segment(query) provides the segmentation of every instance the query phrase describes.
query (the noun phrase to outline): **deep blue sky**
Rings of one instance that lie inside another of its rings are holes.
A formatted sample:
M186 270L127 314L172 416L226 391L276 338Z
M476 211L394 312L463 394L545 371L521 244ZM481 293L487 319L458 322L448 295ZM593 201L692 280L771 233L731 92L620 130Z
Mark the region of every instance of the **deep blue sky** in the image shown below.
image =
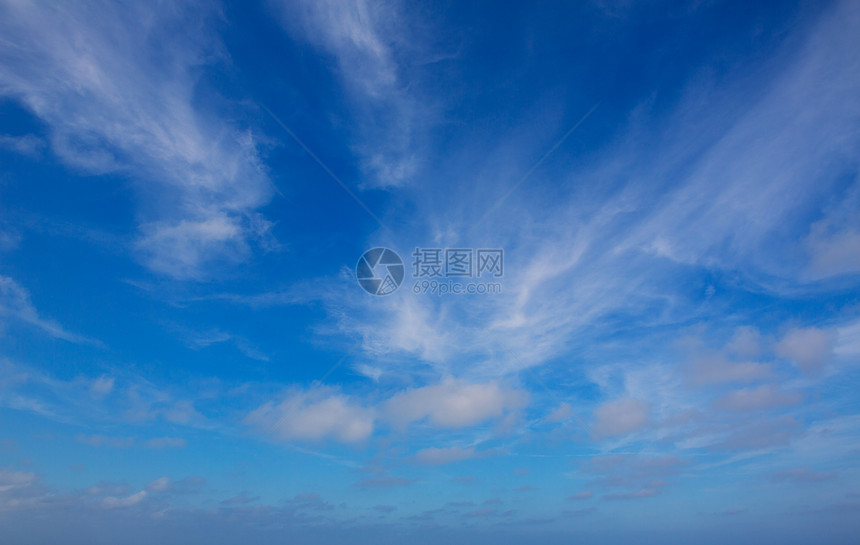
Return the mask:
M714 542L854 543L860 528L860 401L860 56L860 5L855 2L586 1L566 3L297 1L203 3L1 2L0 7L0 541L12 543L342 543L639 543ZM496 283L494 294L425 294L412 271L414 249L503 249L504 276L451 280L461 286ZM395 293L367 294L356 280L356 264L366 249L392 248L404 261L407 278Z

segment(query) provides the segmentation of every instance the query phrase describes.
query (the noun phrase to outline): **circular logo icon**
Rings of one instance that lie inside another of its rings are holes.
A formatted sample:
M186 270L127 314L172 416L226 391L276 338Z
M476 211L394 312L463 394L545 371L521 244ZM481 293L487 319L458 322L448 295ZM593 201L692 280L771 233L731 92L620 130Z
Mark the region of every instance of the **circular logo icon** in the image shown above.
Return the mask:
M390 294L397 290L404 278L405 271L403 263L399 255L392 250L385 248L374 248L365 252L358 261L356 268L356 275L360 286L370 294L382 296Z

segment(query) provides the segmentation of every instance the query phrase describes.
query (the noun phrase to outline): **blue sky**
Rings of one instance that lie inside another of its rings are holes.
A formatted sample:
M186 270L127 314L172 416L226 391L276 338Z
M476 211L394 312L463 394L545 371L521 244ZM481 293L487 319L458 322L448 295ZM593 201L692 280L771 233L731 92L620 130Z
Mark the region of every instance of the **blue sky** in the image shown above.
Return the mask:
M0 521L4 543L136 543L386 543L738 542L854 543L860 512L860 213L860 6L855 2L588 1L565 3L297 1L202 3L3 2L0 11ZM492 294L425 294L412 270L414 249L503 249L505 270ZM383 247L400 254L407 274L390 295L369 295L357 282L355 265L366 250Z

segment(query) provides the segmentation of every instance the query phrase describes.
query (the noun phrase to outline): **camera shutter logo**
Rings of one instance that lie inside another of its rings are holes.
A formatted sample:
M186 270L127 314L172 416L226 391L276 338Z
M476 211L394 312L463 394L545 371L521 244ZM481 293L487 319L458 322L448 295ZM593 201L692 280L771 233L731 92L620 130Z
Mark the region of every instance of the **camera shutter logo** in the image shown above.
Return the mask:
M356 275L359 285L370 294L382 296L390 294L397 290L403 281L405 272L402 260L398 254L392 250L385 248L374 248L365 252L358 261L356 268Z

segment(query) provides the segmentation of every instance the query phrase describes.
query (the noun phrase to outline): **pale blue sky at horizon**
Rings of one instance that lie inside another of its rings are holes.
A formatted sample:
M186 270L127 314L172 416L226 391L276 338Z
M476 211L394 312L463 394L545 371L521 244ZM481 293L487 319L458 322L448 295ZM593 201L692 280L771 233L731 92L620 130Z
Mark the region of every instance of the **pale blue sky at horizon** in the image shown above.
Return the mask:
M421 2L347 0L232 2L0 1L0 542L5 543L743 543L856 543L860 525L860 3L852 0L782 2L585 0L580 2ZM465 250L476 260L470 276L416 274L416 249ZM405 276L385 284L386 295L367 293L366 273L381 278L392 266L358 261L369 248L391 248L403 261ZM502 250L503 270L478 273L478 251ZM426 287L446 285L492 287L487 293L439 293Z

